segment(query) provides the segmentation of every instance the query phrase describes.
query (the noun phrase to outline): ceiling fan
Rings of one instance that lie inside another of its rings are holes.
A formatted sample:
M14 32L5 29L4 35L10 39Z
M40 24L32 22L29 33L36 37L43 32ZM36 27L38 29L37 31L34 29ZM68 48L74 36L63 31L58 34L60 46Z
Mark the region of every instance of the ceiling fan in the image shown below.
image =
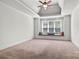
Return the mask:
M44 2L42 1L38 1L43 5L38 6L38 7L42 7L43 6L45 10L46 10L48 6L52 6L50 5L49 4L53 1L49 0L44 0Z

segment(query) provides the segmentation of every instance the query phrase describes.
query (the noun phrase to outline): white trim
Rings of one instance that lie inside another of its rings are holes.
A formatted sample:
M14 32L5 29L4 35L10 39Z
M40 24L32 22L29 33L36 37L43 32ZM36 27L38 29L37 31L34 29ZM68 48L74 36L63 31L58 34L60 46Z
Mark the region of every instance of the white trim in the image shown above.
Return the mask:
M79 48L79 44L72 40L72 43Z
M69 14L61 15L49 16L43 16L39 18L41 19L43 19L48 18L46 19L51 18L58 18L63 17L67 15L71 15L70 12Z

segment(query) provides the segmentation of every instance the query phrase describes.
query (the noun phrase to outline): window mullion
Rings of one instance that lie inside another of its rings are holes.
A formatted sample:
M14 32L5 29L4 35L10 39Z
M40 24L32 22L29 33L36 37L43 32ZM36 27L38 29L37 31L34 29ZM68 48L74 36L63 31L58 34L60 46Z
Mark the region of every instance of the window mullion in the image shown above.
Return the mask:
M54 32L55 34L55 30L56 24L55 26L56 21L54 21Z

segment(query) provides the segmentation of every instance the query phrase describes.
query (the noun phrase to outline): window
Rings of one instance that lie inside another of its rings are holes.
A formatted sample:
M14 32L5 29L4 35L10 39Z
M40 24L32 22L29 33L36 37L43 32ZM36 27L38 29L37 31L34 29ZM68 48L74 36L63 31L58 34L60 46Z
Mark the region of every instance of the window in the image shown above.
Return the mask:
M59 33L64 31L62 31L63 29L63 23L62 25L63 21L60 19L58 20L42 20L41 25L42 23L42 27L41 30L42 28L42 33L46 34L49 33Z
M61 26L60 28L61 22L62 21L55 21L55 32L58 33L56 32L61 32Z
M54 22L53 21L49 21L49 26L48 24L49 28L48 26L49 32L49 33L53 33L54 31Z

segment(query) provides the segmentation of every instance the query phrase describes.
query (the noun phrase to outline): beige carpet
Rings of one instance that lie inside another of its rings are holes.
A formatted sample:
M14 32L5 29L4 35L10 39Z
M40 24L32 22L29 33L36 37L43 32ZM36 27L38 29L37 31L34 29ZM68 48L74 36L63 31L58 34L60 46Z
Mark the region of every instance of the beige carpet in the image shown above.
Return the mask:
M38 40L40 39L37 40L36 39L26 42L23 43L10 48L2 50L1 52L0 50L0 59L79 59L79 49L70 42L68 41L63 41L49 40Z

